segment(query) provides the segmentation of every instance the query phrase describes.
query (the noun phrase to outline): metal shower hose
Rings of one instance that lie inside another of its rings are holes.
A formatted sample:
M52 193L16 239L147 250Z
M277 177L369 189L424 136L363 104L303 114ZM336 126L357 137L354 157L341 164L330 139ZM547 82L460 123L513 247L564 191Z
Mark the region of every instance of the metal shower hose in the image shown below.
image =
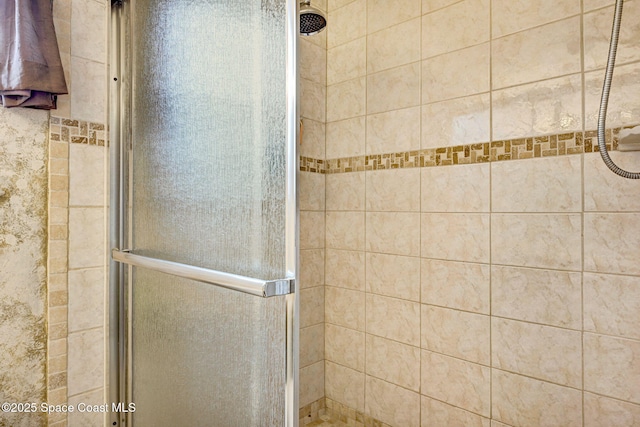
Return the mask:
M608 58L601 100L598 119L597 135L598 139L598 148L605 164L616 174L629 179L640 179L640 172L628 172L618 167L611 159L607 150L605 140L605 124L609 95L612 81L619 36L620 26L622 16L623 0L616 0L614 18Z

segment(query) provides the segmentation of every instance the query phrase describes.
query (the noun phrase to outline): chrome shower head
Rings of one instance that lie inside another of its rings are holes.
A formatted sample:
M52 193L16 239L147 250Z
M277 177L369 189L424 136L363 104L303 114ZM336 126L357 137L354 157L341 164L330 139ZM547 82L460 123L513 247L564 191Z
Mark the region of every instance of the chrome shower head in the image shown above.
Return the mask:
M310 5L310 0L303 0L300 4L300 31L301 35L308 36L316 34L322 31L326 27L327 23L325 16L321 11L315 8Z

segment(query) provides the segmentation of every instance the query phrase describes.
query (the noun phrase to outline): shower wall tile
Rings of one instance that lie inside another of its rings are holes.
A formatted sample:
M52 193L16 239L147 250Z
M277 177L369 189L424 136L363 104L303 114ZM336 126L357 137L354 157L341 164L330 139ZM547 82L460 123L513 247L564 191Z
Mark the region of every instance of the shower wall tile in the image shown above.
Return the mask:
M365 115L365 109L367 84L366 79L363 77L350 80L327 87L326 101L327 105L327 121L332 122Z
M326 295L325 318L327 323L359 331L365 331L365 296L364 292L330 286L326 286Z
M420 348L412 346L372 335L367 335L366 340L366 373L371 376L378 378L416 392L419 392L420 386L420 377L415 373L420 371ZM393 359L393 363L388 362Z
M72 270L68 272L68 287L69 291L68 312L68 328L69 332L73 332L102 326L104 319L104 304L106 299L105 292L105 271L101 268L96 268L92 269Z
M491 371L488 367L432 352L423 350L421 356L421 394L486 417L490 416L491 404Z
M318 400L325 396L325 362L321 361L309 366L300 369L300 383L299 400L300 408Z
M443 168L421 168L421 208L422 212L490 212L490 164L474 164L472 165L460 165Z
M104 147L100 146L87 146L79 144L70 144L69 149L69 174L74 177L81 177L81 179L73 179L70 181L69 196L69 202L70 206L104 206L106 198L105 183L105 166L107 153Z
M584 154L584 195L585 211L630 212L640 212L640 200L637 196L640 192L640 180L632 180L621 177L611 172L602 159L599 153ZM623 169L631 171L637 170L640 163L640 152L623 152L613 151L609 153L614 163Z
M299 72L300 78L324 85L327 85L327 51L325 47L310 42L308 37L302 38L299 39Z
M368 376L366 378L366 392L365 411L372 417L390 425L396 425L410 427L420 427L420 395L393 384Z
M367 39L363 37L330 49L327 53L327 85L332 85L367 75L366 74L366 55Z
M457 261L464 261L480 263L489 263L489 228L490 220L488 214L465 214L455 213L451 214L437 213L423 213L421 220L421 257Z
M337 364L327 361L326 364L326 378L325 382L326 392L326 397L342 403L358 411L363 412L365 404L365 374Z
M412 107L420 105L420 62L410 64L387 70L374 74L367 75L367 85L366 108L368 114L378 113L405 108Z
M370 252L375 252L399 255L414 256L420 256L420 238L419 234L420 222L420 216L418 213L396 212L368 212L366 215L366 250Z
M301 78L300 81L300 112L301 116L320 122L325 122L326 118L326 109L327 89L325 84L312 81Z
M329 286L334 286L357 290L364 291L365 287L365 253L358 251L351 251L332 249L326 249L326 264L329 268L326 269L325 276L325 284Z
M337 249L360 251L364 250L365 238L365 215L361 212L348 212L328 211L326 214L326 231L327 247Z
M588 331L640 340L640 297L640 277L584 273L584 329Z
M391 152L402 152L420 149L420 107L414 107L410 108L402 109L376 114L371 114L366 117L366 154L375 154Z
M328 21L332 24L327 26L327 48L330 49L366 35L366 14L367 0L357 0L335 10L329 12Z
M492 262L496 264L530 267L571 270L577 271L581 270L581 255L580 251L581 243L582 215L578 214L493 214L491 221L491 252Z
M328 11L333 11L346 5L355 1L357 0L327 0L327 5Z
M584 337L584 388L589 391L638 404L640 403L640 365L636 362L640 357L640 341L619 338L593 334L585 332Z
M420 344L420 306L418 303L376 295L366 294L366 332L381 337L418 347Z
M492 44L492 81L493 89L497 89L554 77L580 72L580 17L574 17L528 30L494 40Z
M325 147L326 123L317 121L303 117L303 133L299 147L300 155L317 159L325 159Z
M365 206L365 172L357 172L359 173L337 174L331 174L326 176L327 189L326 204L329 211L363 211Z
M581 10L580 0L570 0L559 2L552 0L545 0L534 3L523 0L510 1L508 0L494 0L492 3L492 34L494 38L500 37L505 35L538 26L579 14Z
M105 212L104 208L85 208L73 207L69 209L69 269L100 267L105 264L105 232L95 232L96 225L102 229L105 223Z
M364 372L365 366L365 333L363 332L327 323L325 337L326 359L332 362L355 370L360 372Z
M596 9L604 7L609 5L613 5L615 2L615 0L585 0L583 1L584 5L584 11L587 12Z
M68 413L68 423L69 427L102 427L104 424L104 413L99 412L79 411L74 411ZM69 404L77 408L80 403L86 405L85 408L90 405L104 405L105 399L104 394L104 390L100 389L80 394L69 399Z
M635 101L640 95L640 62L616 66L615 71L614 83L612 83L606 119L606 127L619 126L630 124L637 124L640 113L640 105ZM593 71L585 74L585 129L596 129L597 125L604 75L604 70Z
M486 365L490 365L490 349L491 325L489 316L427 305L422 305L421 310L422 315L421 322L421 345L423 349L451 356L472 362Z
M491 427L489 419L434 399L423 396L421 402L421 427L428 427L455 426L476 427Z
M319 286L323 286L325 282L324 278L325 266L325 251L322 249L308 249L300 251L300 288L307 288Z
M422 104L431 103L490 91L490 46L488 42L479 45L444 54L427 59L422 62ZM454 80L457 84L449 84Z
M360 156L365 154L365 125L366 121L365 117L354 117L356 118L327 123L327 134L326 155L327 159L345 157Z
M368 35L367 40L367 73L374 73L421 60L421 20L418 16L418 18L387 28L379 32Z
M421 17L421 0L368 0L367 5L367 30L369 34L373 33L409 20L413 18Z
M625 402L590 393L585 393L585 411L584 415L585 427L614 426L632 426L640 424L640 406Z
M104 334L102 328L97 328L69 334L68 339L68 395L72 396L102 387L104 382Z
M299 196L299 208L303 211L321 211L325 209L325 175L305 172L301 172L298 174Z
M491 278L489 265L457 262L440 260L421 259L421 293L422 303L483 314L489 314L490 300L490 282Z
M636 251L640 244L640 214L635 213L606 213L598 214L584 213L584 271L607 273L640 275L640 268Z
M84 0L72 0L71 7L71 55L98 62L104 62L107 56L107 16L104 3Z
M460 1L461 0L422 0L422 13L425 14L451 5Z
M492 369L492 418L504 423L515 426L524 425L540 425L572 427L582 426L582 391L549 383L511 373Z
M420 212L420 199L418 190L420 187L420 170L417 168L409 169L376 171L366 172L366 211Z
M542 324L579 330L582 326L582 273L574 272L499 266L491 267L491 305L492 315Z
M419 302L420 298L420 289L418 285L420 277L420 259L416 257L411 257L367 252L366 255L366 291L370 293Z
M425 14L422 19L422 58L427 58L468 47L489 41L490 35L490 13L489 0L466 0L455 2L444 0L437 0L438 6L447 6L441 9L437 9L430 13ZM436 7L428 7L424 10L432 10ZM427 2L433 5L434 2Z
M491 327L492 367L580 389L582 385L582 336L581 332L511 320L493 317Z
M558 157L518 162L496 162L491 164L492 188L492 212L580 212L582 208L582 168L580 156L563 156ZM539 179L544 176L544 180Z
M529 84L521 85L493 92L492 108L493 118L493 136L494 140L520 138L524 135L533 136L580 130L582 126L582 85L581 76L576 74Z
M71 56L71 81L69 86L69 90L71 99L71 116L77 119L101 123L106 123L107 105L107 76L106 67L104 63L95 62L81 57Z
M322 286L300 289L300 328L303 328L323 323L325 320L325 288Z
M614 7L608 7L584 15L584 67L586 71L605 68L608 56L609 44L611 36L612 22L614 14ZM640 36L640 28L636 25L630 25L627 17L640 15L640 2L634 1L624 2L623 15L616 54L616 64L622 64L640 59L640 47L637 42Z
M490 141L490 97L487 93L461 98L423 105L422 110L422 129L421 148L427 148L444 147Z
M324 346L325 338L325 329L324 324L320 323L312 326L300 329L300 362L300 368L305 367L324 360L325 356L325 350Z
M324 225L325 221L325 215L323 211L300 211L300 250L309 249L319 249L325 247Z

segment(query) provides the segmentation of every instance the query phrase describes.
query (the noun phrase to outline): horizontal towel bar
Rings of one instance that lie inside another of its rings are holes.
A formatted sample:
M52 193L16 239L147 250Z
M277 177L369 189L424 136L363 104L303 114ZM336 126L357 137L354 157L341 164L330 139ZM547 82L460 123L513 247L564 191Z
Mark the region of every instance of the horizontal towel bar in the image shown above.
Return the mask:
M148 257L134 254L127 250L112 249L112 257L114 261L130 265L161 272L167 274L199 281L237 291L263 297L269 297L293 293L295 281L293 278L272 280L264 280L222 272L175 262Z

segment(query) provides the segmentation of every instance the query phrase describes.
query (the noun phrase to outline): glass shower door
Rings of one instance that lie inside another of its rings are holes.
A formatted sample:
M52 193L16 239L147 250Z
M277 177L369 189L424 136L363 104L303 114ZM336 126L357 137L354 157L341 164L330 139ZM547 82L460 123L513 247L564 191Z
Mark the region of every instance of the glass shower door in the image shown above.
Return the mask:
M119 167L112 186L118 211L111 238L114 242L112 274L118 278L119 335L118 402L134 403L135 411L122 411L114 422L136 427L187 426L295 426L297 421L296 374L297 333L295 281L297 268L296 143L296 2L284 0L129 0L117 6L121 75L116 79L120 106L112 150Z

